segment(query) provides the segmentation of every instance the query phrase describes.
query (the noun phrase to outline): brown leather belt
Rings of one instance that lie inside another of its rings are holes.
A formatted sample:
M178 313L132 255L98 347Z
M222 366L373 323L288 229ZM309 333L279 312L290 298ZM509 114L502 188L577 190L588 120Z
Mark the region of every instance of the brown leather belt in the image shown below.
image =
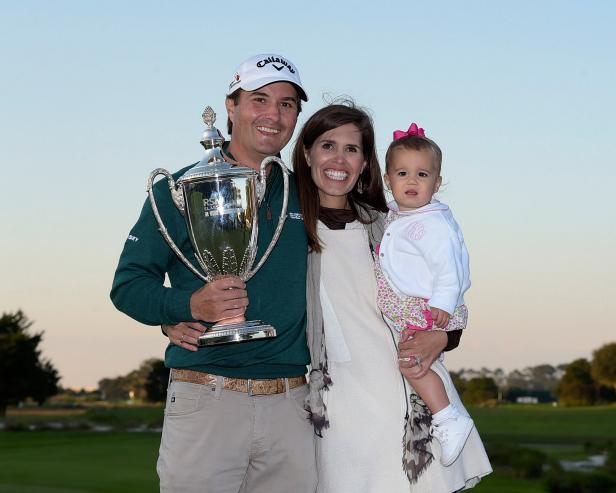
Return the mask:
M284 393L286 391L285 380L288 381L288 388L291 389L307 384L305 375L299 377L269 379L247 379L223 377L223 389L228 390L246 393L250 395L268 395ZM212 374L185 369L171 369L171 380L176 381L185 382L215 387L217 382L218 377Z

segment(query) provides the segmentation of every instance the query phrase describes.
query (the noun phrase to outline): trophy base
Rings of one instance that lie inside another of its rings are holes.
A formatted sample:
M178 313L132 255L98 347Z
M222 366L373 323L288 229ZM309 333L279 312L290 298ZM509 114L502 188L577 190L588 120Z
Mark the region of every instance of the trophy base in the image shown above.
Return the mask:
M257 320L223 325L215 326L210 329L198 338L198 347L204 347L225 344L244 342L257 339L271 338L276 337L276 331L274 327Z

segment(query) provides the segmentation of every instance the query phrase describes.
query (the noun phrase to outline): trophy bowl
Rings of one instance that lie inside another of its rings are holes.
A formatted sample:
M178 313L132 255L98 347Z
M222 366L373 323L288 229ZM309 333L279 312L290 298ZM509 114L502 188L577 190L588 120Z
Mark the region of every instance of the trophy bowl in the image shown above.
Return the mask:
M246 282L254 275L267 259L279 237L287 214L288 194L288 169L278 157L268 157L261 162L260 171L227 162L222 153L223 137L213 125L216 115L209 106L203 113L203 120L208 126L201 141L205 151L205 157L176 181L168 171L161 168L153 170L148 179L147 190L154 215L165 240L180 259L193 273L207 283L222 276L236 275ZM270 244L257 264L253 267L257 251L258 229L258 209L265 192L267 167L274 162L281 167L284 181L284 198L280 217ZM173 202L185 218L189 237L201 272L183 254L170 236L159 214L153 191L154 178L161 174L166 176ZM240 316L226 322L222 320L203 333L198 340L199 347L276 337L275 328L258 320L246 321Z

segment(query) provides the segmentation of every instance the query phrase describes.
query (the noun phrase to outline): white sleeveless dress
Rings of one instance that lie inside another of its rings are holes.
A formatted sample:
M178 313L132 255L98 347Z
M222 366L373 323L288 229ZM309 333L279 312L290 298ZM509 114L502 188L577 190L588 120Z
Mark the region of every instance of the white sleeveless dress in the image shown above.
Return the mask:
M359 222L347 224L346 230L330 230L320 223L318 233L324 246L321 258L321 287L320 294L323 311L329 370L333 385L324 395L331 427L324 431L320 446L318 493L409 493L410 486L402 467L402 440L406 410L404 385L398 369L396 342L376 305L376 284L366 230Z

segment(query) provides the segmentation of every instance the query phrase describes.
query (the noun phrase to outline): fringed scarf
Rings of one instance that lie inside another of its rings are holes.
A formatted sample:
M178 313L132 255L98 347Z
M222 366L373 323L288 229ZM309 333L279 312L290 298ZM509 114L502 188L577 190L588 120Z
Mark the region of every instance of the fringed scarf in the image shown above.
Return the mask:
M403 451L402 464L404 472L411 483L415 483L419 477L431 463L434 458L431 446L432 437L429 432L432 419L432 414L427 406L414 390L409 386L410 391L409 400L409 415L404 425L403 442Z

